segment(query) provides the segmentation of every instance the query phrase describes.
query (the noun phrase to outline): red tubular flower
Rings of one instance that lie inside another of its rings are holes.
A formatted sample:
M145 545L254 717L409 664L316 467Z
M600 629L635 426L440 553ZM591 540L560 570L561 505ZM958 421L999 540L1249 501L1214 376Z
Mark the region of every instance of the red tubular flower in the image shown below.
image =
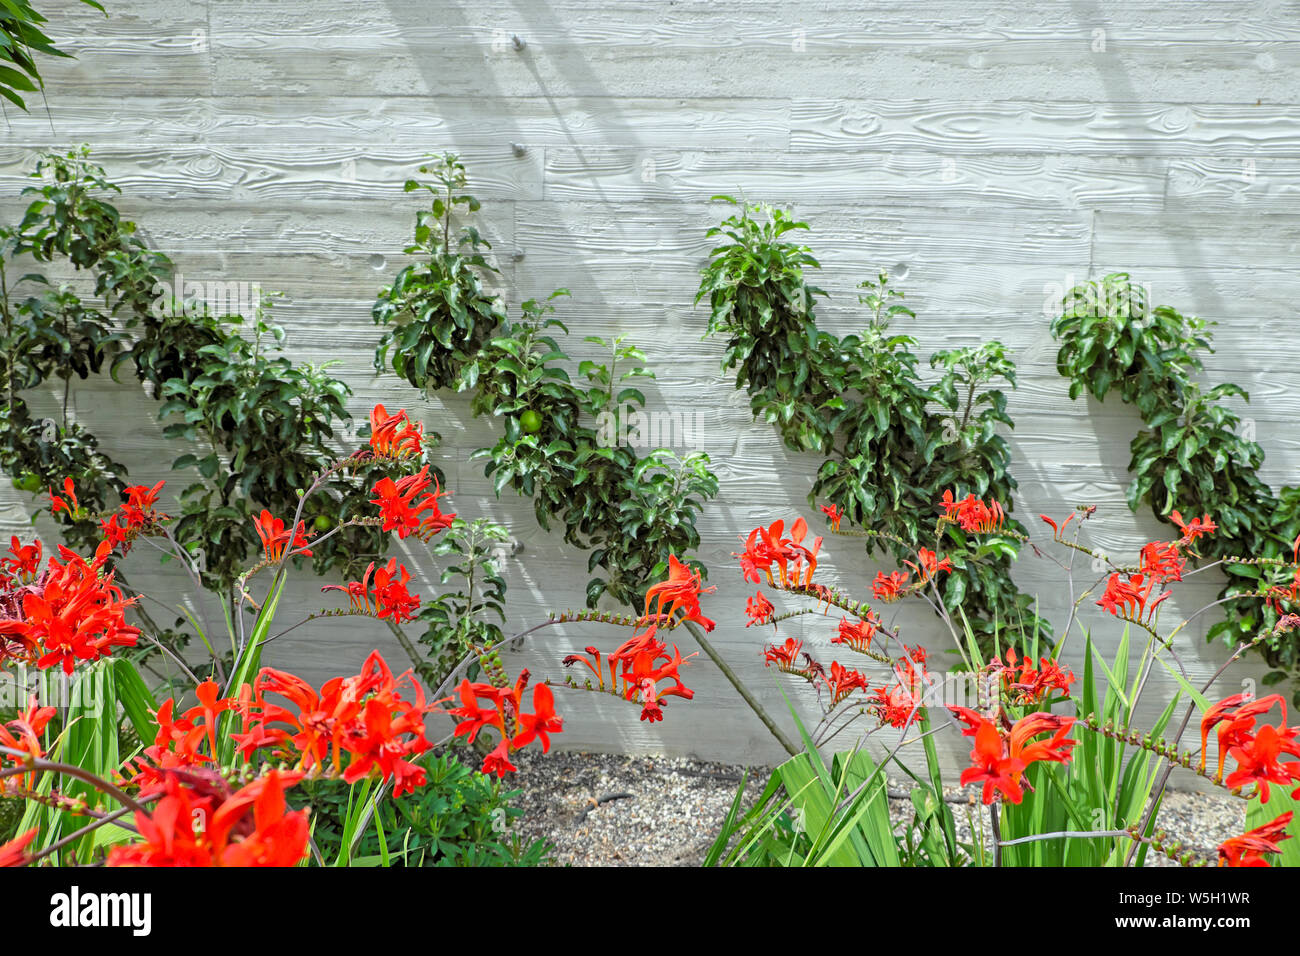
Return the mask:
M1028 765L1037 761L1068 763L1077 741L1065 737L1076 719L1043 712L1030 714L1016 722L1007 734L1002 734L996 723L967 707L949 707L956 717L969 726L962 734L975 737L975 746L971 753L972 766L961 773L960 785L978 782L984 783L982 798L986 805L993 801L995 792L1000 792L1005 800L1018 805L1024 797L1020 779ZM1030 741L1034 736L1050 731L1053 735L1048 741Z
M1300 758L1300 746L1294 741L1300 729L1264 725L1253 738L1243 741L1230 749L1230 755L1238 762L1238 768L1223 781L1228 788L1235 788L1254 783L1261 803L1268 803L1271 783L1286 785L1300 778L1300 763L1293 761L1283 764L1278 761L1283 754Z
M283 789L296 783L303 774L274 771L231 794L218 774L174 771L165 777L165 794L149 813L136 813L136 825L143 842L111 848L108 866L263 866L286 867L298 864L308 853L309 822L307 810L288 811Z
M254 520L254 526L262 542L266 560L276 563L283 559L286 547L292 538L292 547L295 554L309 556L313 553L305 547L310 536L304 529L304 524L300 521L292 534L286 530L284 522L280 519L273 517L268 510L263 509L259 517Z
M0 845L0 868L17 867L26 865L28 861L26 849L38 834L38 828L34 828L12 840Z
M1139 570L1144 574L1148 574L1162 583L1182 580L1182 573L1185 567L1185 559L1180 555L1178 543L1151 542L1143 546L1140 553L1140 563Z
M521 713L518 717L519 732L510 743L514 749L521 749L536 739L541 740L543 753L549 752L550 741L549 734L562 732L562 718L556 715L554 708L554 698L550 687L545 684L539 684L534 687L533 696L533 713Z
M383 532L397 530L399 538L405 538L413 533L427 539L450 525L455 516L442 514L437 505L437 500L446 494L428 474L430 467L426 465L418 473L402 477L395 482L386 477L377 482L372 491L378 496L370 502L379 506ZM434 492L425 493L432 483ZM432 513L426 516L422 513L431 509Z
M788 637L783 646L769 645L764 651L765 666L776 663L779 669L786 671L793 670L797 665L798 658L802 648L802 642Z
M1107 611L1125 620L1136 622L1149 622L1156 608L1172 593L1166 590L1151 601L1151 593L1160 581L1158 577L1139 573L1131 575L1126 582L1118 572L1110 576L1103 598L1096 603Z
M1048 657L1041 657L1036 669L1032 658L1019 659L1014 648L1007 648L1005 664L996 658L984 669L991 674L1000 674L1003 689L1008 695L1012 703L1018 706L1037 704L1052 690L1057 690L1068 696L1070 685L1077 679L1072 671L1063 671L1058 662Z
M651 602L657 603L654 617L656 621L665 616L664 603L668 603L667 616L670 620L679 608L684 611L682 620L698 622L706 631L713 631L715 622L703 616L699 601L699 595L715 591L716 587L703 588L701 575L679 561L674 554L669 556L669 576L666 581L653 585L647 590L644 607L644 619L651 619Z
M865 692L868 688L867 678L858 671L844 667L837 662L833 661L829 672L826 676L826 683L831 692L831 708L835 707L855 690L859 689Z
M901 596L908 584L908 573L899 571L892 572L887 578L883 572L878 572L872 584L872 593L874 598L887 602L895 601Z
M763 624L768 622L775 609L762 593L759 591L747 600L746 612L748 619L746 627L756 624Z
M0 745L27 754L30 760L40 760L44 755L41 735L56 712L55 707L38 707L36 695L31 695L27 709L19 713L16 718L0 726ZM14 756L0 755L0 767L8 759L16 768L26 762ZM35 789L35 773L22 775L23 785L29 789ZM3 792L3 781L0 781L0 792Z
M1190 522L1184 522L1179 510L1171 511L1170 520L1183 532L1183 542L1188 543L1194 542L1199 536L1213 534L1218 528L1207 513L1200 519L1193 518Z
M1287 712L1285 700L1281 695L1275 694L1254 700L1253 695L1244 693L1230 696L1211 706L1201 720L1201 757L1199 768L1204 773L1207 755L1208 733L1218 725L1219 760L1215 779L1221 779L1224 759L1233 747L1243 747L1250 742L1257 717L1269 711L1276 703L1282 710L1282 727L1286 726Z
M1072 512L1058 527L1057 522L1046 515L1040 513L1040 518L1045 522L1051 526L1053 530L1054 540L1062 541L1062 535L1066 527L1076 514Z
M370 449L377 455L400 458L419 453L422 447L423 438L421 425L412 421L404 410L389 416L383 404L377 404L372 410L370 417L371 434L370 441Z
M1281 853L1279 845L1282 840L1292 838L1284 831L1293 818L1293 811L1287 811L1269 823L1253 829L1240 836L1231 838L1225 841L1218 847L1219 867L1266 867L1270 864L1264 858L1264 854Z
M405 567L398 564L396 558L390 558L388 564L375 572L374 592L378 618L383 619L391 616L396 624L413 619L413 612L419 607L420 601L419 597L410 594L407 587L411 577Z
M502 778L507 772L517 772L517 767L510 762L509 756L510 752L508 741L503 739L494 750L485 757L481 772L486 775L495 775Z
M112 550L108 542L101 542L93 561L89 562L61 545L58 558L50 557L46 571L40 581L11 592L7 603L0 595L0 641L7 639L16 642L21 651L0 644L8 655L19 654L42 670L59 664L67 674L72 674L77 661L93 661L110 654L114 647L134 646L140 630L125 624L124 613L136 599L123 600L121 589L113 584L113 573L104 573L103 567Z
M51 513L56 514L62 511L66 511L70 517L75 517L81 510L72 479L68 476L63 483L63 489L71 503L62 497L55 494L52 488L48 489L51 502Z
M840 523L844 515L843 510L837 505L833 504L831 505L821 506L821 510L830 520L832 531L839 531Z
M481 730L487 727L496 727L504 739L505 733L504 718L499 706L500 699L497 688L490 684L482 683L471 683L466 677L457 688L462 703L461 707L451 708L446 713L459 719L454 732L455 737L465 736L468 743L472 744ZM492 701L493 706L486 708L479 707L478 702L481 697Z
M940 505L944 510L943 520L956 522L963 531L987 533L1001 530L1005 520L1005 513L1000 503L993 501L987 504L969 493L964 500L957 501L951 490L945 490Z
M919 645L913 648L903 645L907 655L894 662L895 681L888 687L880 687L876 689L870 711L884 724L902 728L914 721L923 713L922 706L925 687L932 682L925 666L927 652Z
M769 586L775 586L778 579L781 587L812 587L812 578L817 565L817 555L822 541L822 537L815 538L810 547L802 544L807 534L807 522L800 518L791 526L790 537L783 537L784 521L778 520L765 528L761 527L753 529L747 538L745 552L732 555L739 558L743 576L757 585L761 583L760 570L766 576ZM774 565L777 570L777 576L772 575Z
M330 679L318 691L299 677L265 667L254 682L252 700L239 706L246 719L245 732L230 735L240 744L238 750L248 761L255 750L267 749L280 758L295 762L297 770L330 773L352 782L369 775L394 782L395 796L424 783L424 773L405 759L424 753L431 746L425 735L424 716L429 710L423 690L408 671L395 677L378 651L371 653L358 674ZM412 687L415 701L404 699L402 689ZM272 701L272 696L284 698L292 706L286 707Z
M916 575L919 584L925 582L941 571L952 571L952 565L949 559L945 558L940 560L935 552L921 547L918 551L918 563L914 564L909 561L903 561Z
M12 557L0 559L0 568L6 578L17 578L18 583L27 584L33 583L39 574L43 551L41 542L35 539L31 545L22 545L17 536L12 536L9 552ZM13 581L2 582L7 586Z
M882 623L869 608L860 619L851 623L843 616L838 627L838 634L830 639L832 644L843 644L860 653L869 653L872 641Z
M975 746L971 752L971 766L962 772L959 783L963 786L973 783L983 783L982 800L985 805L992 804L995 791L1014 804L1019 804L1024 797L1019 781L1026 764L1020 759L1007 756L1003 739L994 724L986 720L982 720L974 729Z

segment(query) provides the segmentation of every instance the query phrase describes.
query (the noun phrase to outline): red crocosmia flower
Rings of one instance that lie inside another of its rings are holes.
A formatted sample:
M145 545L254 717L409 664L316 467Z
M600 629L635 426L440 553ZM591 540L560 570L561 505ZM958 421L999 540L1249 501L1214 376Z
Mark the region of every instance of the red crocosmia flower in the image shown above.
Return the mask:
M326 585L321 588L322 593L336 590L346 593L349 598L351 609L356 612L377 616L377 609L372 602L371 587L371 579L374 572L373 560L368 566L361 580L349 582L345 585Z
M169 699L160 705L154 716L158 726L153 745L144 749L143 756L128 763L124 774L130 782L146 789L157 787L165 782L168 771L199 767L212 761L213 757L200 751L207 737L207 727L195 721L195 708L178 717L175 713L175 700Z
M844 667L837 662L833 661L829 672L826 676L826 683L831 692L831 707L836 706L851 694L853 690L859 689L865 692L868 687L867 678L858 671Z
M892 572L887 578L883 572L878 572L872 583L872 595L878 600L889 602L895 601L902 595L908 584L908 573L899 571Z
M747 600L746 612L748 619L746 627L756 624L762 624L768 622L775 609L771 602L759 591Z
M297 769L308 772L318 769L352 783L366 775L394 781L396 795L424 782L423 775L405 759L425 752L431 745L425 736L424 716L429 710L423 690L408 671L395 677L378 651L369 655L359 674L329 680L318 690L297 676L265 667L254 683L252 699L238 706L246 718L244 732L230 735L239 744L238 751L249 761L253 752L265 748L281 759L294 762ZM404 698L402 690L411 687L415 701ZM284 698L291 706L275 703L274 697Z
M562 732L562 718L557 716L554 710L554 698L550 687L545 684L539 684L534 687L533 696L533 713L520 713L518 721L520 732L512 739L512 748L521 749L536 739L541 740L543 753L549 752L550 741L549 734Z
M1056 521L1044 514L1040 514L1041 519L1052 527L1054 536L1054 540L1062 540L1062 535L1066 527L1076 514L1072 512L1059 526Z
M843 644L860 653L866 653L870 651L872 641L882 623L869 608L859 620L850 623L844 616L839 624L837 635L831 638L831 644Z
M308 853L309 823L307 810L288 811L283 789L300 781L302 774L272 771L231 794L222 778L213 772L173 771L166 775L163 795L149 813L136 813L136 827L144 842L111 848L108 866L170 866L285 867L297 865Z
M956 522L962 530L969 532L993 532L1001 529L1005 519L1005 513L1000 503L993 501L987 504L969 493L964 500L957 501L951 490L945 490L940 505L944 510L944 520Z
M1041 657L1037 669L1032 658L1019 659L1014 648L1008 648L1006 655L1006 664L995 657L985 669L989 674L1000 674L1003 689L1008 695L1011 703L1020 706L1040 703L1050 690L1057 690L1068 696L1070 685L1077 679L1072 671L1063 671L1058 662L1048 657Z
M374 591L378 618L383 619L391 616L396 624L412 620L414 611L419 607L420 599L410 594L407 587L410 580L410 575L406 568L398 564L396 558L391 558L386 566L375 571Z
M840 523L844 515L843 510L837 505L833 504L831 505L821 506L821 511L829 518L831 525L832 531L839 531Z
M0 844L0 868L25 866L29 859L25 850L38 834L38 828L34 828L8 842Z
M754 528L747 539L745 551L734 555L739 558L744 578L756 584L761 584L760 571L766 576L769 586L776 586L778 579L781 587L794 587L811 588L822 538L816 537L809 547L802 543L807 534L807 522L800 518L792 525L789 538L784 537L784 521L778 520L765 528ZM773 576L773 566L778 572Z
M311 535L305 532L303 523L299 522L293 534L286 530L284 522L280 519L273 517L268 510L263 509L260 515L254 522L255 528L262 542L266 560L277 563L283 559L286 547L292 538L293 553L311 557L312 552L305 547Z
M1300 603L1300 567L1293 574L1292 580L1288 586L1275 585L1269 588L1266 603L1280 615L1285 613L1283 602L1294 606ZM1296 542L1300 542L1299 537Z
M678 609L684 610L683 620L699 623L707 631L713 631L715 622L703 616L699 601L700 594L714 592L717 587L702 588L702 575L679 561L674 554L669 556L669 576L667 580L654 585L647 590L644 607L644 619L651 619L651 602L656 604L654 616L656 622L665 617L664 604L668 603L667 618L671 619Z
M370 448L376 455L399 458L417 454L421 451L423 439L421 425L412 421L404 410L389 416L383 404L377 404L372 410L370 417L371 434L370 441Z
M127 499L121 506L119 510L101 523L103 534L114 549L122 545L124 552L138 536L166 516L158 514L154 507L165 481L159 481L152 488L141 485L125 488Z
M952 571L952 565L949 559L945 558L940 560L935 552L921 547L918 551L918 564L907 561L903 561L916 575L919 584L925 582L941 571Z
M1018 804L1024 799L1019 780L1026 766L1023 760L1007 756L1004 741L994 724L983 719L974 729L975 746L970 754L972 765L963 771L960 777L960 784L964 786L974 783L983 783L982 799L985 806L993 802L995 792L999 792L1012 803Z
M895 681L888 687L880 687L875 690L871 710L882 723L901 728L906 727L922 713L924 690L932 681L925 667L927 653L922 646L911 647L903 646L906 655L897 660L894 665Z
M1283 754L1300 758L1300 747L1294 740L1300 728L1276 727L1264 724L1253 738L1231 748L1230 754L1238 763L1237 770L1223 781L1228 788L1236 788L1255 783L1261 803L1268 803L1271 783L1287 785L1300 778L1300 763L1292 761L1282 765L1278 760Z
M1230 696L1211 706L1201 720L1201 757L1199 768L1204 773L1207 754L1208 733L1218 726L1219 757L1215 780L1221 779L1224 759L1233 747L1244 747L1250 742L1257 717L1271 710L1274 705L1280 706L1282 714L1282 727L1286 726L1287 710L1285 699L1281 695L1275 694L1256 699L1251 694L1244 693Z
M128 529L120 524L120 515L115 513L101 523L101 531L104 538L115 549L120 546L126 546L129 542Z
M69 477L64 479L63 486L64 493L71 502L54 493L52 488L48 489L51 502L51 511L53 515L65 510L71 518L80 512L80 505L74 487L73 480Z
M404 565L398 565L396 558L390 558L388 564L376 571L374 562L370 562L362 579L343 585L329 585L321 587L322 592L336 590L348 593L351 610L383 619L392 616L397 623L411 620L420 603L419 597L409 594L408 586L411 577Z
M1020 780L1027 766L1036 761L1069 762L1076 741L1066 737L1075 719L1043 712L1030 714L1017 721L1005 735L1000 732L997 724L977 712L966 707L949 707L957 718L968 725L962 735L975 737L975 746L971 753L972 766L961 773L960 785L978 782L984 783L982 798L986 805L993 801L995 792L1000 792L1005 800L1017 805L1024 798ZM1053 735L1048 741L1030 741L1034 736L1050 731Z
M1140 553L1140 572L1151 576L1161 583L1182 580L1182 573L1185 568L1185 559L1181 556L1177 543L1152 542L1143 546Z
M471 744L485 728L495 728L500 738L497 746L486 758L481 769L483 773L501 776L516 769L509 759L512 751L521 749L535 740L541 741L543 752L549 752L551 734L561 733L564 720L555 714L553 693L547 684L537 684L532 691L533 711L528 713L523 706L523 695L529 679L529 671L523 670L512 688L486 683L472 683L464 678L457 691L462 706L448 709L445 713L457 719L455 737L465 736ZM479 700L486 700L491 706L480 707ZM593 647L588 651L598 654ZM566 658L566 665L573 662Z
M510 762L508 742L503 739L494 750L485 757L481 770L482 774L503 777L507 773L517 771L517 767Z
M1152 601L1151 594L1157 584L1161 583L1161 578L1152 575L1132 574L1126 582L1119 573L1111 574L1102 599L1096 603L1107 611L1125 620L1136 622L1149 622L1155 610L1172 593L1166 590Z
M9 592L9 608L0 594L0 644L10 656L18 653L42 670L58 665L71 675L77 661L93 661L110 654L114 647L134 646L140 630L125 624L124 613L136 599L123 600L121 589L113 583L113 574L103 570L112 546L102 541L92 562L60 545L58 558L51 557L40 582ZM22 652L15 651L8 641L15 641ZM14 606L21 602L21 612Z
M678 670L689 658L683 659L675 644L671 655L667 653L667 645L655 637L656 629L653 625L648 631L631 639L607 657L612 676L614 667L621 668L616 681L621 682L621 693L625 700L641 703L642 709L641 720L662 720L660 710L665 696L679 696L688 700L693 698L695 692L684 685ZM672 681L671 686L659 687L660 681Z
M1171 511L1169 518L1183 533L1183 541L1187 543L1194 542L1199 536L1213 534L1218 528L1207 513L1200 519L1193 519L1185 523L1179 511Z
M0 567L3 571L4 576L12 578L16 577L20 583L27 584L34 582L40 572L43 550L41 542L35 539L31 545L22 545L17 536L12 536L9 553L12 557L0 559Z
M472 744L481 730L487 727L496 727L504 738L505 732L503 715L499 707L499 689L490 684L470 682L466 677L458 687L458 693L462 702L462 706L449 709L446 713L458 719L454 734L455 737L465 736L468 743ZM478 706L478 702L481 697L492 701L492 706L484 708Z
M765 667L775 662L780 670L792 670L797 666L798 658L802 648L802 642L789 637L782 646L770 645L764 650Z
M378 496L370 501L380 508L380 516L383 520L382 530L386 532L396 530L400 539L420 530L423 520L422 513L432 508L437 511L436 499L442 494L429 476L429 466L425 465L418 473L402 477L395 482L386 477L377 482L372 491ZM424 494L432 483L435 488L434 493Z
M1218 846L1219 867L1267 867L1269 864L1263 855L1281 852L1279 845L1282 840L1292 838L1285 831L1293 817L1293 811L1287 811L1269 823L1253 829L1240 836L1230 838Z
M27 710L21 712L12 720L0 726L0 745L27 754L30 760L40 760L44 755L41 735L56 712L56 707L38 707L36 696L31 695ZM0 755L0 767L8 759L15 767L27 762L11 755ZM26 787L32 790L35 786L35 774L24 774L22 778ZM3 793L3 781L0 781L0 793Z

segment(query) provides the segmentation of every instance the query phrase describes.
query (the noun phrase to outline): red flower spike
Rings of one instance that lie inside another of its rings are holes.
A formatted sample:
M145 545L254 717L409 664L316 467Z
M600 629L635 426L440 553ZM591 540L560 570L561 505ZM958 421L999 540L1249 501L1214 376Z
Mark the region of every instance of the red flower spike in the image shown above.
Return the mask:
M70 517L75 517L81 510L72 479L68 476L63 483L63 492L71 502L71 504L62 497L55 494L52 487L48 490L51 503L51 513L56 514L62 511L66 511Z
M1292 836L1284 832L1293 817L1293 811L1287 811L1269 823L1253 829L1240 836L1228 839L1218 846L1219 867L1266 867L1270 865L1263 855L1281 852L1279 845L1282 840L1288 839Z
M254 527L262 542L265 559L275 564L283 559L286 547L292 541L293 554L311 556L312 552L305 547L311 535L304 530L304 524L300 521L292 534L286 530L284 522L280 519L273 517L268 510L263 509L259 517L254 520Z
M377 455L392 457L404 457L419 454L423 444L422 425L411 421L406 412L401 410L391 417L383 404L377 404L372 410L370 417L371 434L370 441L370 449Z
M1173 510L1168 518L1183 532L1183 542L1188 543L1194 542L1199 536L1213 534L1218 528L1207 513L1200 519L1193 519L1188 522L1184 521L1179 511Z
M747 600L746 613L748 619L746 627L756 624L768 623L775 609L771 602L759 591Z
M675 555L669 555L669 576L666 581L653 585L647 590L644 607L644 619L651 619L651 603L656 603L655 620L665 616L664 605L668 604L667 617L671 619L678 609L685 611L682 620L697 622L707 631L713 631L715 622L703 616L699 601L699 595L716 591L716 586L703 588L701 575L679 561Z
M833 505L821 506L820 510L828 517L833 531L839 532L840 523L844 515L843 511L838 505L832 504Z
M0 844L0 868L17 867L26 865L28 861L26 849L38 834L38 828L34 828L8 842Z
M899 571L892 572L887 578L883 572L878 572L872 583L872 593L874 598L888 603L896 600L902 595L908 584L908 573Z

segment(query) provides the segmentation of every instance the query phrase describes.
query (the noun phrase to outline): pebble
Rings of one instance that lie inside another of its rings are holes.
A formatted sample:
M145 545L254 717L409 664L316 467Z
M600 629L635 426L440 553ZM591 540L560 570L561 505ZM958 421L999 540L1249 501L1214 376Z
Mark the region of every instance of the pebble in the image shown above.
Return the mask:
M546 755L530 750L517 755L518 772L507 785L523 791L512 803L526 812L515 826L523 839L544 839L553 844L553 863L562 866L699 866L721 828L747 767L691 759L556 751ZM1244 831L1245 801L1224 794L1169 791L1163 803L1156 825L1188 849L1214 860L1218 843ZM954 806L960 839L970 839L970 819L980 820L987 836L987 816L981 807ZM744 807L751 805L767 782L771 767L750 768ZM891 798L891 816L900 819L910 812L910 800ZM1178 866L1173 860L1149 852L1147 866ZM966 805L977 790L946 789L947 797L959 796ZM890 781L892 794L905 791L902 781Z

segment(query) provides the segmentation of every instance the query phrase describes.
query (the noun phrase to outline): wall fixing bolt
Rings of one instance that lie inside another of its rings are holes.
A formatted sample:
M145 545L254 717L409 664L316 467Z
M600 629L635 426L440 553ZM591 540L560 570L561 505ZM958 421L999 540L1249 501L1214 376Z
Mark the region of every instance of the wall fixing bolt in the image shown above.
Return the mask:
M512 142L510 145L514 156L519 157L523 157L526 153L526 148L524 144L515 142Z

